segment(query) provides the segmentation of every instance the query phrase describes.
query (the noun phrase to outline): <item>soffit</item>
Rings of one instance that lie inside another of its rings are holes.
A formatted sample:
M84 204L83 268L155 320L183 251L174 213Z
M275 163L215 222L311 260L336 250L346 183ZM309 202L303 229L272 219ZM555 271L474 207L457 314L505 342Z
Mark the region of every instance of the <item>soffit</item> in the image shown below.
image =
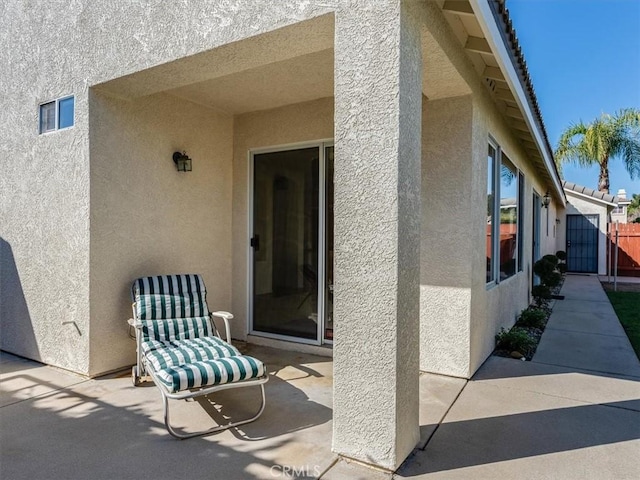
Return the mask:
M259 110L275 108L280 106L333 96L334 88L334 52L332 48L273 63L173 89L167 90L166 93L212 108L231 114L239 114Z
M510 54L509 58L518 74L520 83L526 96L526 105L519 106L517 95L507 81L507 73L500 68L496 53L490 46L477 18L472 6L468 0L445 0L439 4L448 23L493 99L499 110L503 115L542 178L550 185L556 185L558 188L551 189L563 204L564 199L559 180L559 175L554 164L551 172L544 157L553 159L553 152L550 146L526 65L507 11L504 7L502 0L486 0L494 3L496 22L503 30L503 38L494 40L503 42ZM526 120L527 116L524 108L530 108L538 129L542 132L543 142L537 141L534 133Z

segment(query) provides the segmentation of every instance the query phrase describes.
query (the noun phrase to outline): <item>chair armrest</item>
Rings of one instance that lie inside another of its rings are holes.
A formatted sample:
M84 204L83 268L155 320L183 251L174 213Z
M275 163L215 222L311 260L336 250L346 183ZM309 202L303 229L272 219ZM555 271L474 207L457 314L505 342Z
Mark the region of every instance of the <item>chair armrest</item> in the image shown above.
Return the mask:
M230 327L229 320L234 318L233 314L229 312L223 311L210 312L210 316L215 317L222 318L224 322L225 326L225 340L227 343L231 343Z
M131 327L139 329L142 327L142 323L133 318L129 318L127 321L128 325Z

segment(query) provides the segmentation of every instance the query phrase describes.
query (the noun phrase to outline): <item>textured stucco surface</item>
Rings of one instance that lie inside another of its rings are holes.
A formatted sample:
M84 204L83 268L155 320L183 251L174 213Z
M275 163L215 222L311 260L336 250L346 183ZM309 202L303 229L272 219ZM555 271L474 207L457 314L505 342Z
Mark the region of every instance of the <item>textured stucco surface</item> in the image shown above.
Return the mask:
M149 275L194 272L202 274L208 291L208 302L212 310L231 310L231 213L232 171L232 117L165 94L158 94L131 101L120 100L96 92L91 95L90 113L91 195L91 361L90 374L108 371L135 361L135 346L128 338L125 320L131 316L130 285L136 277ZM186 150L193 162L193 172L178 172L172 160L172 152Z
M0 263L4 272L12 272L10 277L3 275L0 296L1 348L84 374L99 371L90 366L89 344L100 345L100 335L121 337L110 325L117 321L111 308L104 312L90 306L90 298L100 297L100 292L90 293L90 285L100 285L97 275L90 275L90 221L89 88L125 76L129 86L113 92L127 99L198 81L194 76L216 69L220 75L330 48L333 36L332 2L275 2L244 0L210 2L205 0L167 5L160 1L121 2L115 9L111 2L61 1L38 3L9 0L0 3L3 27L0 31L0 63L11 67L0 70L0 85L5 93L0 116L3 131L0 143L2 174L0 178L0 234L3 244ZM37 104L71 94L76 96L74 128L45 135L37 135ZM185 57L196 56L226 44L234 45L218 53L217 62L189 70L170 62ZM159 74L136 73L165 64L171 67ZM99 369L116 363L92 355ZM117 346L117 358L122 358L123 347ZM257 38L256 42L238 42L247 38ZM120 289L117 302L121 302L125 295ZM98 350L109 355L107 347L101 346ZM268 35L281 27L287 31ZM93 317L98 328L92 333ZM314 18L309 24L299 23Z
M244 339L247 334L248 150L335 137L335 332L334 451L389 468L396 468L418 442L418 369L469 377L490 353L498 327L511 325L518 311L527 305L531 268L531 195L546 191L435 2L370 1L282 2L235 0L167 4L150 0L113 5L109 2L55 1L40 5L12 0L0 3L0 17L11 19L0 33L0 61L11 68L0 71L0 86L8 95L1 111L0 242L0 320L2 349L90 375L132 362L134 345L125 338L129 283L138 275L191 270L204 273L214 308L230 308L236 314L232 336ZM490 134L526 176L524 271L488 290L485 285L486 149ZM37 103L70 94L76 96L76 121L73 129L37 136ZM286 95L261 96L269 79L288 86L303 57L324 77L313 95L302 81ZM195 160L192 174L176 173L169 155L182 148ZM327 92L329 68L334 68L335 97L297 103ZM555 251L556 238L541 228L542 254ZM161 92L169 91L207 105L209 109ZM457 238L439 250L434 245L446 235ZM253 86L260 87L245 97L238 93ZM275 66L290 65L289 76ZM334 48L335 67L327 54ZM423 103L423 92L434 99Z
M427 371L465 377L470 377L494 349L494 334L503 326L507 327L513 324L518 313L528 304L531 273L532 225L532 196L534 189L542 196L547 189L530 163L524 150L495 104L435 2L425 2L424 8L416 10L424 28L441 49L464 82L466 88L455 78L458 88L449 94L467 94L453 98L426 101L424 105L423 134L421 288L420 302L421 332L420 369ZM487 144L489 136L493 137L512 161L525 175L524 248L523 271L487 290L485 279ZM555 206L549 208L550 222L549 236L546 233L546 211L541 216L541 255L555 252L554 220Z
M482 247L475 250L472 260L474 270L473 279L469 377L473 374L492 351L495 345L494 336L502 326L507 328L513 325L519 313L528 305L532 271L533 220L532 199L534 190L543 196L548 187L541 182L540 176L530 163L522 146L512 132L508 124L485 92L474 96L473 143L473 164L477 177L482 181L473 181L473 201L477 209L472 223L473 241ZM522 271L511 277L488 289L485 284L485 275L486 263L484 247L485 243L486 213L487 141L490 135L508 157L525 176L523 250L524 254ZM542 211L540 217L540 255L555 253L555 241L553 225L555 214L555 207L553 202L549 209L550 226L547 234L546 223L546 211Z
M607 250L607 244L606 240L607 230L608 212L613 208L598 202L592 201L583 197L573 194L567 190L566 192L568 203L566 209L557 217L561 220L557 227L557 241L556 246L557 250L567 251L566 242L566 215L583 215L592 214L599 215L598 254L598 275L607 275L607 264L606 260ZM553 223L553 218L550 223Z
M421 59L418 34L410 16L400 2L359 2L358 7L336 14L335 115L335 287L334 294L336 323L334 353L334 451L367 462L395 469L418 442L418 357L419 249L420 203Z
M475 247L468 233L469 225L477 212L469 193L473 180L472 171L469 167L472 144L472 100L469 95L447 99L423 101L422 167L422 210L420 268L420 370L464 377L468 374L470 331L472 272L470 256Z

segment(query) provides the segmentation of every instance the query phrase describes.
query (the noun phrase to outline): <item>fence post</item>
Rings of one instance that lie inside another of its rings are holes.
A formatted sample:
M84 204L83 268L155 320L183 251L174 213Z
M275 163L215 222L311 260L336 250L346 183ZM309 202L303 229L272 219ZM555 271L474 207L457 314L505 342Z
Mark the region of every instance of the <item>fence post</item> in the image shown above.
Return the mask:
M607 263L607 283L610 283L611 269L612 259L611 255L612 241L613 241L612 236L612 224L608 222L607 229L608 248Z
M617 291L617 284L618 266L619 234L619 221L616 221L616 229L615 234L616 242L615 253L614 274L614 291Z

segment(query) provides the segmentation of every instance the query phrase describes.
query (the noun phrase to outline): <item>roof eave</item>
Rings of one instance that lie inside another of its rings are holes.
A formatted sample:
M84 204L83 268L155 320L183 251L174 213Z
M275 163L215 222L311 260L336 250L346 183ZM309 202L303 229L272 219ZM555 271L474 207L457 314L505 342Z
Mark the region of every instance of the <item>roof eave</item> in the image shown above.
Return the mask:
M496 23L496 19L490 6L486 0L469 0L471 7L501 70L505 75L505 80L513 94L517 104L524 115L524 121L530 130L543 159L544 165L550 175L556 195L561 201L562 205L566 207L566 197L554 162L552 153L547 145L544 133L536 121L534 114L530 106L524 89L514 65L509 51L503 40L501 31Z

